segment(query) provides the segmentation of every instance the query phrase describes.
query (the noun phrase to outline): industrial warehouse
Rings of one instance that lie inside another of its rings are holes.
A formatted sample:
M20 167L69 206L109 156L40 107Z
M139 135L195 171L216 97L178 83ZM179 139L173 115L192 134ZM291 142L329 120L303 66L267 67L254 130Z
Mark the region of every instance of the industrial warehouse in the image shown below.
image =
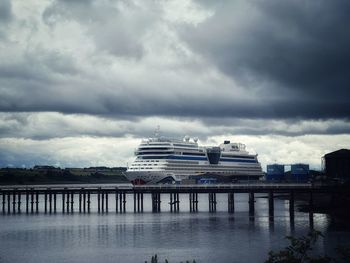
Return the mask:
M283 182L304 183L309 182L312 180L319 179L343 182L349 181L350 177L350 150L346 149L341 149L336 151L328 153L323 156L321 160L322 164L322 171L316 171L310 170L309 164L297 163L299 164L271 164L267 165L265 181L276 182Z

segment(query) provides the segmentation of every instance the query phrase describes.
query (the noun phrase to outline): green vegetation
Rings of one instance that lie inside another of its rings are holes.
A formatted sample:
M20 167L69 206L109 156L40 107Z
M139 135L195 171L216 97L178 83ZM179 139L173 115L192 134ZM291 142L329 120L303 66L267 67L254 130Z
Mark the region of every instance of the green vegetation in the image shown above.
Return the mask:
M331 257L325 254L323 255L317 255L313 252L314 246L319 239L323 237L322 233L318 231L310 231L307 235L298 238L290 236L286 237L290 244L285 248L277 252L271 251L269 253L269 257L264 263L345 263L349 262L350 254L350 246L341 246L336 248L334 257ZM163 262L159 260L157 254L152 257L150 263L170 263L166 258ZM196 263L196 260L190 261L187 260L180 263ZM146 260L145 263L149 263Z
M150 263L161 263L161 261L158 261L158 258L157 254L153 256L152 257ZM196 263L196 261L194 260L192 261L185 261L185 263ZM169 263L169 262L166 258L164 262L165 263ZM144 262L147 263L147 261ZM179 262L182 263L184 262Z
M319 238L324 237L321 233L317 231L311 231L308 235L297 238L290 236L286 237L291 244L284 249L277 252L270 251L268 260L265 261L265 263L342 263L349 262L350 254L350 247L338 247L336 250L336 257L331 257L327 255L313 255L312 253L313 247Z
M32 184L65 183L119 183L128 182L123 173L126 169L122 167L113 168L101 167L79 168L70 168L62 169L49 166L36 166L31 169L9 168L0 169L0 184Z

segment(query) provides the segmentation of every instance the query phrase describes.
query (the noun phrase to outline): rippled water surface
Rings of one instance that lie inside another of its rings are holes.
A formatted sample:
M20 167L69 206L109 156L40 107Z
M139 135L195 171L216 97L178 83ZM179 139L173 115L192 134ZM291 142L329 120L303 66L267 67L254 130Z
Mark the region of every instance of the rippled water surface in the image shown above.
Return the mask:
M109 213L100 214L96 213L96 205L93 201L92 214L79 214L77 210L71 214L45 214L41 212L37 214L19 214L0 215L0 262L144 262L157 253L162 260L166 258L173 262L177 262L194 259L198 262L263 262L267 257L268 250L281 248L286 245L285 236L306 234L310 230L308 214L296 212L294 225L290 223L288 211L288 201L280 200L275 200L275 219L272 224L268 219L268 204L266 198L257 198L255 206L256 212L253 221L248 214L248 198L246 194L236 194L236 210L234 214L227 213L227 195L221 194L217 195L218 205L216 213L208 213L208 195L199 194L199 213L189 213L188 195L181 195L180 213L169 213L169 195L162 195L162 212L157 214L151 212L150 196L145 196L145 213L134 214L131 196L128 197L126 214L115 214L113 195L109 199ZM316 250L330 252L334 247L345 242L349 243L350 233L340 228L333 228L331 220L325 215L319 214L314 214L314 228L321 231L325 234L325 238L317 243Z

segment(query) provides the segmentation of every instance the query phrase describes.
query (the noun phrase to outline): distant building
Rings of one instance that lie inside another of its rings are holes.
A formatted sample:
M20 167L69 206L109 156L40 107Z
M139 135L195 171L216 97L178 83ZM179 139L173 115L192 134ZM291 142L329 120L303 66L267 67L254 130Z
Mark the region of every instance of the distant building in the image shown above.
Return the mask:
M333 178L336 179L350 179L350 150L346 149L342 149L326 154L322 159L322 165L325 173L327 177Z
M272 165L267 165L267 169L266 178L267 181L283 181L285 178L285 166L280 164L270 164Z
M291 179L296 182L305 182L309 181L310 177L310 175L309 164L292 164L291 167Z
M55 167L54 166L44 165L43 165L36 165L32 168L35 170L49 170L60 169Z

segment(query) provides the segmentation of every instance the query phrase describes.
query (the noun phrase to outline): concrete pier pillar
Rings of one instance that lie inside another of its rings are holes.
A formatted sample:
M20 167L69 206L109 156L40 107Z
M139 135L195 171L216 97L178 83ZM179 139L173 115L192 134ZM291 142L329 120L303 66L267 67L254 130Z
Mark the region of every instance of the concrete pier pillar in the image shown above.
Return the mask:
M11 203L11 198L10 191L8 191L7 194L7 213L10 213L11 211L11 206L10 201Z
M173 195L173 199L171 203L174 212L178 212L179 210L179 195L180 194L176 193L171 194Z
M157 204L158 208L157 209L159 213L161 210L161 195L162 194L158 193L157 201L159 202Z
M70 202L71 212L72 214L74 211L74 190L72 190L71 193L71 198Z
M4 190L2 193L2 213L4 214L6 211L5 206L6 208L6 196Z
M3 190L1 194L2 198L2 212L4 215L5 212L6 201L5 197L6 199L5 193Z
M82 208L83 206L83 212L86 213L86 207L87 203L86 196L86 191L83 187L82 192L83 190L82 195L83 195L82 198L83 203Z
M108 212L108 193L106 190L105 195L105 208L107 214Z
M250 217L254 217L255 206L254 193L255 192L250 192L249 195L249 213Z
M30 191L26 190L26 213L30 212L29 211L29 192Z
M13 192L13 196L12 194L13 198L12 203L12 211L15 215L16 211L16 195L17 193L15 189Z
M152 207L152 212L155 212L155 197L154 193L151 193L151 197Z
M44 212L47 213L47 202L48 200L47 191L45 191L44 196Z
M212 193L209 193L208 196L209 201L208 199L209 202L209 212L212 212L213 210L213 197Z
M117 189L116 187L115 194L115 210L117 214L118 212L118 196L119 194Z
M141 194L142 193L137 193L137 208L138 212L141 212L140 200Z
M69 199L70 201L70 195L67 189L66 191L66 212L69 213L70 211L70 204L69 206L70 202Z
M126 211L126 194L127 193L123 192L123 213L127 212Z
M143 212L143 193L140 193L141 197L141 212Z
M289 195L289 211L291 225L292 223L294 226L294 193L292 190Z
M88 191L87 194L87 210L89 214L90 212L90 206L91 202L90 191Z
M99 214L101 210L100 205L100 189L98 189L97 194L97 200L98 208L98 212Z
M134 212L136 212L140 213L141 211L141 201L142 203L141 197L142 193L136 192L134 194Z
M160 193L153 193L151 194L152 198L152 212L160 212L161 210L161 202Z
M136 192L133 193L133 198L134 198L133 200L134 204L134 213L136 213L137 209L136 204L137 200L135 199L137 199Z
M17 207L18 213L21 213L21 191L18 191L18 198Z
M104 213L105 203L104 204L105 200L105 194L103 190L101 193L101 203L102 213Z
M189 194L189 200L190 208L190 212L197 212L198 210L198 193L192 192L190 193Z
M208 194L209 204L209 212L215 212L216 210L216 203L217 205L216 198L216 193L211 192L211 193Z
M176 193L176 210L178 213L180 209L179 208L180 202L179 197L179 193Z
M53 194L53 209L55 214L57 210L56 209L56 204L57 196L55 191Z
M169 201L170 208L170 212L173 212L173 195L174 194L170 193L170 203Z
M155 193L151 193L152 205L152 212L157 212L156 209L157 211L156 198L156 194Z
M309 218L310 228L313 229L314 225L313 211L314 207L312 206L314 206L313 199L313 192L311 191L309 195Z
M36 202L35 200L36 206L36 213L40 212L39 211L39 191L36 191Z
M49 190L49 212L51 215L52 211L52 192L50 188Z
M235 208L234 199L234 193L228 193L228 212L230 213L234 213Z
M272 221L274 220L274 195L273 191L269 191L268 197L269 211L269 220Z
M123 204L122 206L123 202L123 194L121 191L119 194L119 209L122 214L123 210Z
M79 213L83 212L82 211L82 189L80 189L79 194Z
M179 197L178 193L175 193L174 196L174 208L175 212L176 212L180 211L178 209Z
M31 202L30 200L31 206L31 213L35 212L34 211L34 190L32 187L30 190Z
M189 193L188 195L190 203L190 212L193 212L193 193Z
M62 213L65 213L65 191L62 191Z

